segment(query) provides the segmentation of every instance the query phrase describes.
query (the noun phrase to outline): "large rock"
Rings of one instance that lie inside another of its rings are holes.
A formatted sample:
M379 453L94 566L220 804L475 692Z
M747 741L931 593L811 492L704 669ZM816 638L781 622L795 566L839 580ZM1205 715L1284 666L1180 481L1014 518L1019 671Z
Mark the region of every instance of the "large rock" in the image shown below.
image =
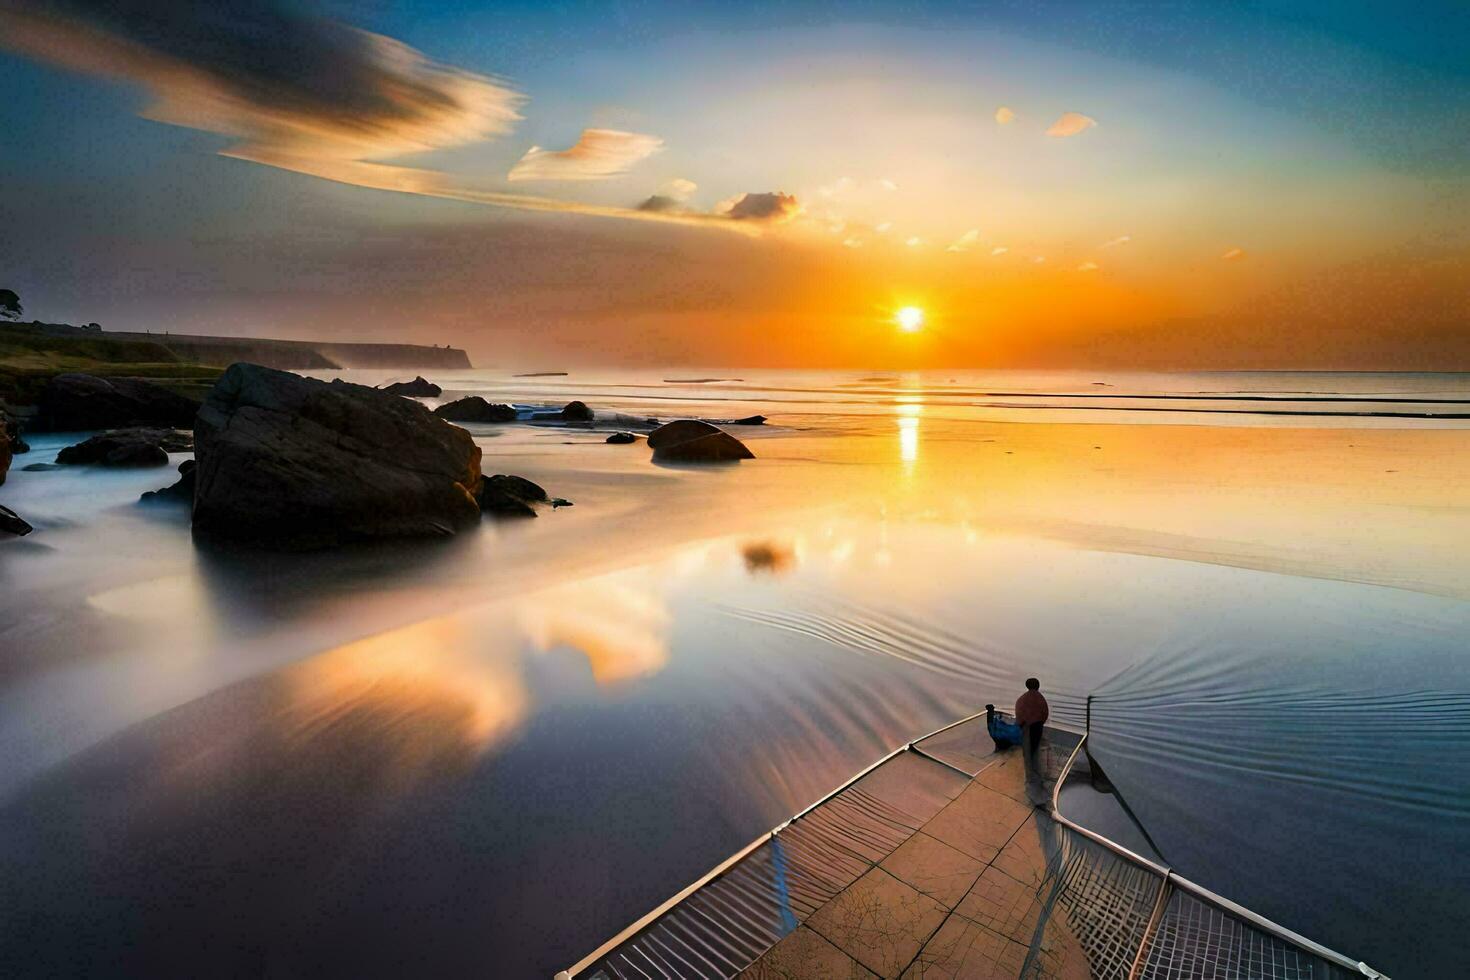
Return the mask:
M409 397L439 397L442 393L441 387L428 381L421 376L416 376L413 381L388 384L381 389L386 392Z
M22 536L30 533L34 528L7 507L0 506L0 533L4 533L17 536Z
M533 504L545 502L549 499L546 491L534 482L518 476L498 474L484 479L479 499L482 512L502 517L537 517Z
M479 396L469 396L440 406L433 411L434 415L451 422L492 423L515 421L517 417L516 411L511 405L492 403Z
M189 459L179 464L178 471L181 477L174 484L158 490L144 492L140 497L140 502L165 504L167 503L192 504L196 484L197 460Z
M649 433L647 442L654 450L654 460L674 462L720 462L755 458L753 453L739 440L710 423L693 419L683 419L670 422Z
M13 455L10 438L4 427L0 425L0 485L3 485L9 470Z
M170 429L148 428L130 428L109 431L94 436L81 443L66 447L59 452L56 459L57 463L66 465L93 464L109 467L135 467L167 465L169 452L186 452L193 449L193 439L190 433Z
M141 380L120 378L106 379L84 374L61 374L52 379L42 391L38 401L38 425L53 431L68 431L117 428L131 426L160 426L172 428L192 428L199 403L159 386Z
M468 432L435 416L419 402L339 380L330 383L240 362L226 371L205 400L195 425L197 470L193 514L195 533L279 547L314 548L367 539L449 536L479 521L480 451Z
M581 422L591 422L594 418L594 413L583 401L575 400L567 404L560 413L563 420Z

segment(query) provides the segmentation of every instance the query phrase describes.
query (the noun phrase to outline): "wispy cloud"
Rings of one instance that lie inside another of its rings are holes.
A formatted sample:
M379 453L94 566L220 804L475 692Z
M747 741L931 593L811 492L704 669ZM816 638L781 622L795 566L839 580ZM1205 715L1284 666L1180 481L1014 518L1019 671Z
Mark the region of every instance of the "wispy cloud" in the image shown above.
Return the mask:
M947 251L954 252L962 252L967 251L977 243L979 238L979 233L978 229L970 229L948 246Z
M1016 117L1015 111L1005 106L1001 106L996 109L994 116L996 122L1002 126L1010 124Z
M922 246L924 243L920 237L916 236L910 236L905 243L907 247L915 247Z
M1231 261L1243 258L1246 254L1242 248L1238 247L1231 247L1220 256L1224 260Z
M1076 135L1096 125L1096 120L1080 113L1068 111L1062 114L1046 132L1046 135L1057 137L1068 137Z
M1103 248L1112 248L1130 243L1132 239L1130 235L1122 235L1105 242L1098 247Z
M224 155L305 172L332 172L353 183L352 174L388 168L372 161L481 141L510 130L525 98L498 80L434 62L398 41L274 4L229 0L206 4L179 2L119 3L44 1L0 7L0 41L17 50L72 69L140 84L155 97L143 114L149 119L235 137Z
M1077 271L1084 272L1096 271L1099 267L1097 263L1090 261L1085 261L1077 266Z
M567 150L551 150L533 146L511 170L507 177L511 181L573 181L602 180L623 175L634 165L662 148L663 142L659 137L616 130L585 129L576 143Z
M660 195L680 202L687 201L699 187L694 181L683 178L675 178L666 182L660 189Z
M993 256L997 256L1005 254L1010 250L1005 246L997 246L992 249L990 254Z

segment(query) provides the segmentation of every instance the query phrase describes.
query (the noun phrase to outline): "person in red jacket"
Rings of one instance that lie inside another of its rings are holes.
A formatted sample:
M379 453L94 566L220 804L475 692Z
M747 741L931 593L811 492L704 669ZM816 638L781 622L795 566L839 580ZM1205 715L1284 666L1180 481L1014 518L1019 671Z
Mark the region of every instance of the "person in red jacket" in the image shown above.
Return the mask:
M1039 690L1039 679L1032 677L1025 681L1026 691L1016 700L1014 716L1021 729L1021 742L1026 776L1027 796L1035 806L1045 806L1045 794L1039 760L1039 750L1045 723L1049 717L1049 705Z

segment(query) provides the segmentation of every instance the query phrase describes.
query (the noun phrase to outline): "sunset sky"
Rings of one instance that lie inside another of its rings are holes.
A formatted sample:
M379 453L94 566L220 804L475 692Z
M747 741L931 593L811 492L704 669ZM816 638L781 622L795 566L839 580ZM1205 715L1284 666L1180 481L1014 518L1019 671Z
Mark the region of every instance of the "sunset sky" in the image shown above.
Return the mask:
M1470 8L1463 4L1037 4L518 4L337 2L316 5L0 0L0 285L18 290L30 316L116 328L453 343L484 364L714 364L815 367L1318 367L1470 370ZM922 329L897 330L893 316L906 305L925 311Z

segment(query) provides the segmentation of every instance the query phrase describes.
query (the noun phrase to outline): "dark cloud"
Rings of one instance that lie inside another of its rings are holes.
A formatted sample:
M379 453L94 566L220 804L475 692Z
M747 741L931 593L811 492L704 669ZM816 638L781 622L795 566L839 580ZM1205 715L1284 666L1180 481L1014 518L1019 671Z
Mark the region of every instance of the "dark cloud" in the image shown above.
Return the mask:
M660 213L674 213L683 212L688 209L680 202L671 197L664 195L656 194L647 198L637 206L637 211Z
M802 208L795 197L781 192L768 192L766 193L747 193L732 202L723 210L727 217L737 220L784 222L798 215Z
M237 137L228 155L356 183L385 180L368 161L482 140L510 128L523 97L493 79L432 61L398 41L305 13L273 0L0 0L0 43L65 67L142 84L156 97L144 114L156 120Z

